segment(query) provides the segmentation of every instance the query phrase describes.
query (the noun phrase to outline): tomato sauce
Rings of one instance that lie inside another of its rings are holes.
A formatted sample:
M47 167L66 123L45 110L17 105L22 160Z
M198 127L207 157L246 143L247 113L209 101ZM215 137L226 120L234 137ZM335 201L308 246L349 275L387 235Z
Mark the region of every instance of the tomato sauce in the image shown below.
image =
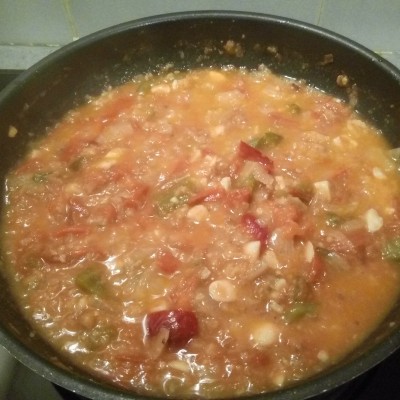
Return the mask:
M338 362L368 336L392 307L399 293L400 230L399 181L397 166L381 133L361 120L346 104L299 82L277 76L261 66L258 70L207 69L142 76L120 87L111 89L68 114L41 139L32 144L32 149L7 176L2 240L8 262L7 274L20 305L35 330L78 367L112 384L135 392L163 396L216 398L272 391L307 378Z

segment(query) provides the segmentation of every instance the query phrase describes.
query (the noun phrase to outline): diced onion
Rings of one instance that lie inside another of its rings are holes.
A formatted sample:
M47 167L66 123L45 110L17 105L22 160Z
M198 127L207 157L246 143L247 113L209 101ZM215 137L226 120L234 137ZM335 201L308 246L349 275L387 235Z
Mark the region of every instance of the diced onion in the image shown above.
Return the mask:
M226 76L222 73L217 71L210 71L208 75L209 75L210 80L211 80L217 83L218 82L223 82L227 80Z
M273 344L278 340L279 336L279 331L276 325L270 322L263 321L257 324L252 330L250 336L251 341L258 347L264 347L269 346Z
M325 180L325 181L314 182L314 187L316 191L316 195L319 200L326 201L330 201L331 199L330 187L329 182Z
M177 90L179 87L179 80L175 79L172 82L171 86L173 90Z
M209 213L207 209L204 205L200 204L194 206L188 210L187 215L188 218L196 222L200 222L205 220L209 217Z
M117 159L127 151L124 148L118 147L109 151L105 156L106 159Z
M170 203L177 204L179 204L179 200L178 197L174 196L169 199Z
M64 193L66 193L72 195L80 195L83 193L83 189L78 183L72 182L67 184L63 187Z
M286 187L285 181L283 176L275 176L276 187L281 190L284 190Z
M231 187L231 178L229 177L223 177L220 181L221 185L225 190L229 190Z
M229 281L225 279L220 279L222 280L217 280L212 282L209 286L209 294L212 299L216 301L225 302L230 302L236 300L237 295L235 286Z
M320 350L317 355L317 357L320 361L325 362L329 361L329 354L324 350Z
M246 243L243 247L244 253L253 261L257 260L260 254L261 245L260 241L253 241Z
M252 174L255 180L269 187L273 184L274 180L273 176L268 173L265 169L260 163L251 161L247 161L251 166Z
M347 128L352 129L350 130L361 129L366 129L367 126L366 123L358 119L352 119L347 122Z
M391 207L386 207L385 210L385 214L388 215L393 215L395 212L396 211L395 208Z
M305 258L306 262L310 262L313 260L315 252L314 253L314 248L313 244L309 241L307 241L305 245Z
M223 125L218 125L210 128L210 132L212 137L214 137L222 135L225 131L225 126Z
M383 225L383 218L379 215L375 209L370 209L365 213L364 217L365 219L368 232L375 232L381 229Z
M332 140L333 144L334 144L339 147L342 145L342 141L340 137L341 136L338 136L332 139L334 140Z
M278 302L272 299L271 299L267 305L267 311L271 310L277 313L282 314L284 311L284 307L278 303Z
M152 359L155 359L159 357L163 351L165 347L169 337L170 332L168 328L161 327L160 330L155 336L151 337L146 337L146 345L149 357Z
M200 279L204 280L210 277L211 273L211 272L208 268L204 267L205 268L202 268L199 272Z
M274 269L280 268L279 267L279 262L274 251L272 250L267 250L265 253L264 257L263 255L263 260L267 266L268 267Z
M282 278L277 278L275 281L273 286L276 291L282 291L287 287L287 283L286 279Z
M155 312L162 311L168 309L169 304L168 303L167 301L162 298L159 299L153 304L149 310L149 312Z
M187 362L180 360L174 360L168 363L168 365L169 367L179 371L185 372L189 372L190 370L190 368Z
M151 92L157 94L166 94L170 93L171 89L169 85L167 84L161 84L154 86L151 88Z
M107 169L114 165L118 163L119 159L126 151L124 148L115 148L111 150L103 157L103 159L97 163L97 167L104 169Z
M374 177L378 179L383 180L387 178L386 176L380 168L376 167L374 167L372 171Z
M332 142L338 147L352 147L354 148L358 146L358 143L353 139L347 136L343 135L344 136L338 136L334 138L333 138Z
M17 135L18 131L17 128L11 125L9 127L8 133L8 137L13 138Z
M282 387L285 381L285 376L282 374L280 374L276 376L273 379L273 383L278 387Z
M204 160L204 164L210 167L214 167L216 164L218 160L218 158L216 156L206 155L203 160Z

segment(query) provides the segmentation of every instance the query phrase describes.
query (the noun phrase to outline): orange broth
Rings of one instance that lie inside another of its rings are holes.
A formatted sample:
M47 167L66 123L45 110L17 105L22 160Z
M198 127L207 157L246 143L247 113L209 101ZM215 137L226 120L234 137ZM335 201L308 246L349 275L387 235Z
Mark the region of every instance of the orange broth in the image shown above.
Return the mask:
M227 397L276 390L312 375L334 364L357 346L380 322L396 301L399 290L399 271L397 267L400 219L398 172L382 134L361 120L346 104L300 82L279 77L262 67L254 71L230 69L176 72L158 76L147 75L107 92L68 114L40 140L7 176L3 226L9 278L20 305L35 330L78 367L115 385L145 394L185 397Z

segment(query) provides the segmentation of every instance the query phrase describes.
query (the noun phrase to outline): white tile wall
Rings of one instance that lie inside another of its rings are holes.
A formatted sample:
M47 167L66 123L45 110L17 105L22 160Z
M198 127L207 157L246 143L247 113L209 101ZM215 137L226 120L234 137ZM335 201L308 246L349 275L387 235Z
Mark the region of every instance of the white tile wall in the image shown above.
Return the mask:
M156 14L193 10L233 10L259 12L292 18L324 27L346 36L381 54L400 68L400 0L217 0L45 0L0 0L0 68L19 69L27 68L51 52L76 39L104 28L123 22Z

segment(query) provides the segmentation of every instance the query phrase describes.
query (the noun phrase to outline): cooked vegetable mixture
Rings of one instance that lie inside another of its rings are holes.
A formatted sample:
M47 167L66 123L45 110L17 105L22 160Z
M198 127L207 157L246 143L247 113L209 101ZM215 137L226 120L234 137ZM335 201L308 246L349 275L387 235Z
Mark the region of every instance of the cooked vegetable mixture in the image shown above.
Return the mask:
M334 364L361 342L379 323L396 300L399 290L400 232L399 181L397 167L381 134L361 120L346 104L300 82L276 76L262 66L258 70L208 69L140 76L133 81L105 93L66 115L44 138L34 143L28 155L7 175L3 241L9 264L8 274L20 304L35 330L77 365L112 384L146 394L183 397L225 397L270 391L295 383Z

